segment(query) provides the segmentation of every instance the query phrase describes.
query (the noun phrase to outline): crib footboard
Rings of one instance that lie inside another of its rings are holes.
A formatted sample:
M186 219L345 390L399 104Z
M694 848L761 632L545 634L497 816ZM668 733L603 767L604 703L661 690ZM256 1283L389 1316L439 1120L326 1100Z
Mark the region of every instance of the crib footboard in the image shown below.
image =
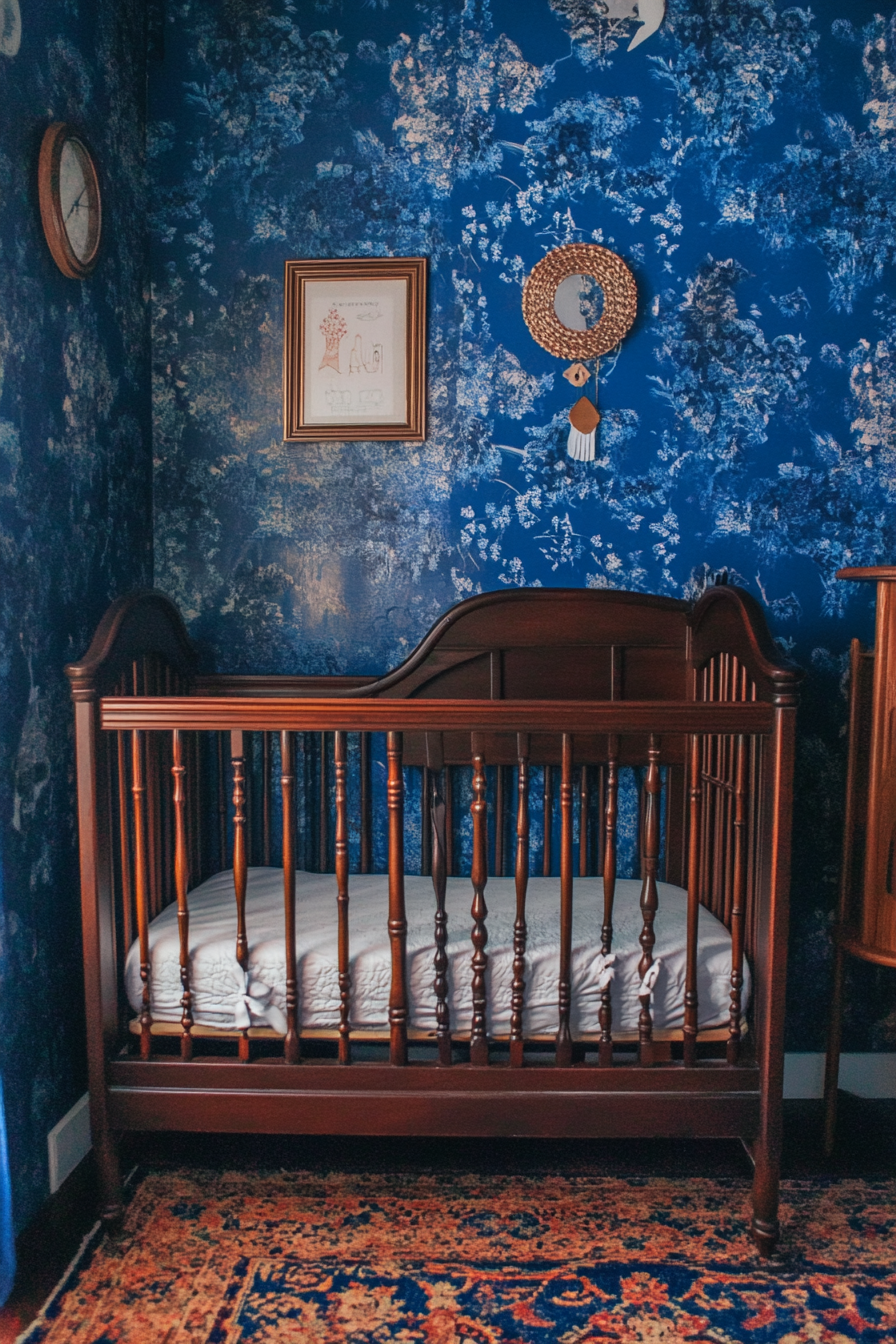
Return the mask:
M413 693L396 697L394 682L343 681L323 696L318 682L250 687L196 680L180 618L156 595L144 595L106 624L101 648L70 671L75 695L92 1118L108 1217L120 1207L114 1136L122 1130L568 1137L741 1136L756 1155L754 1236L766 1252L775 1241L795 670L777 662L742 594L661 609L681 624L681 694L653 699L421 695L421 661L410 667ZM202 978L203 947L223 893L234 984L226 1022L215 1016ZM713 938L724 940L724 1002L711 1007L706 988L719 966L702 949ZM475 661L447 654L444 637L433 655L440 671ZM609 667L621 666L619 612L615 607ZM331 987L325 1007L314 1001L310 968ZM421 875L426 877L428 932L421 933ZM629 596L638 632L648 627L636 594ZM387 985L378 1007L366 982ZM278 969L259 972L259 947Z

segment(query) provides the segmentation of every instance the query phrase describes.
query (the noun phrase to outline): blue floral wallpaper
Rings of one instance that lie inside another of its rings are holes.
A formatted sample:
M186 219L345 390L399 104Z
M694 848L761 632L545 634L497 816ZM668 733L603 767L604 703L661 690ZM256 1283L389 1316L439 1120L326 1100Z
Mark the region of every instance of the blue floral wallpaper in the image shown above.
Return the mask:
M0 492L0 1019L0 1065L6 1109L16 1224L21 1228L48 1194L46 1134L86 1089L71 703L62 665L82 653L109 599L151 579L151 479L148 278L144 188L146 58L142 0L21 0L21 45L13 55L0 43ZM101 175L105 221L99 267L85 282L66 279L55 267L44 240L37 201L36 167L43 131L52 120L70 120L93 146ZM8 10L4 7L3 38L8 38Z
M896 18L875 0L790 7L764 0L669 0L663 28L629 51L637 25L620 0L602 7L591 0L316 0L169 0L151 110L154 319L155 581L179 600L211 666L244 671L381 672L400 659L453 600L507 584L619 586L693 597L722 568L761 599L779 642L810 670L802 719L789 1045L821 1049L843 786L844 669L849 638L873 633L872 593L834 579L838 566L896 560ZM280 420L283 262L287 258L394 254L430 257L428 436L425 443L282 444ZM602 242L624 256L638 278L639 316L627 340L601 363L597 461L573 462L565 453L571 392L558 362L532 340L521 318L521 282L546 250L571 240ZM845 1039L852 1048L896 1048L896 977L857 964Z

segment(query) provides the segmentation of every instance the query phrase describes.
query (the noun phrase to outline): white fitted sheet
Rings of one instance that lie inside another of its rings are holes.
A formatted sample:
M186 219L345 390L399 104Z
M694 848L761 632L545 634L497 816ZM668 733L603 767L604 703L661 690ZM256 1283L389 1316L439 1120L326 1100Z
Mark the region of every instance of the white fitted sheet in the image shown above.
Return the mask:
M248 980L235 957L236 918L232 871L220 872L189 893L190 976L195 1024L223 1028L270 1025L282 1030L285 993L282 869L253 867L248 874L246 918L250 954ZM333 874L297 874L297 956L301 1025L306 1028L337 1028L339 1021L336 891ZM383 875L351 875L350 884L351 1027L387 1031L391 960L387 930L388 878ZM531 877L525 906L528 930L524 1032L529 1037L556 1032L559 959L559 878ZM600 980L607 969L598 954L603 908L602 878L577 878L574 883L571 1022L573 1034L599 1032ZM654 958L660 963L651 997L655 1029L682 1027L686 950L686 891L660 882ZM405 876L410 1026L427 1032L436 1028L433 962L435 898L430 878ZM614 1032L636 1031L639 1013L640 880L618 880L613 915L612 1007ZM485 893L488 910L488 1031L493 1036L509 1035L516 886L511 878L489 878ZM471 1022L471 885L468 878L447 879L449 998L452 1031L468 1032ZM731 941L729 932L709 911L700 908L698 942L699 1028L726 1023L730 1004ZM180 1021L182 997L176 905L169 906L150 924L151 1012L155 1021ZM138 943L126 957L125 984L130 1005L139 1012L142 995ZM745 963L742 1005L749 1002L751 972Z

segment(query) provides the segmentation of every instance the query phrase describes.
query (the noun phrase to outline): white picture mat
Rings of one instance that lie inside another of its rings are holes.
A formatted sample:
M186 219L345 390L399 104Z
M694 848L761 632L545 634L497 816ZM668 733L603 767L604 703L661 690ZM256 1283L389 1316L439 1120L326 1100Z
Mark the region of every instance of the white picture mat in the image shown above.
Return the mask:
M407 351L408 278L401 277L381 280L305 280L304 289L302 345L303 423L307 425L374 424L405 424L408 418Z

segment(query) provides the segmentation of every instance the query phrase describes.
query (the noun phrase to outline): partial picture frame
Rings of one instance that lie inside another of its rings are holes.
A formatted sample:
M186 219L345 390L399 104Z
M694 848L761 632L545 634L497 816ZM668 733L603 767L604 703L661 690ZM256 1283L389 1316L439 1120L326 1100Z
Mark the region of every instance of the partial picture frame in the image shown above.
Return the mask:
M422 257L287 260L285 264L283 399L284 441L424 440L426 427L426 323L427 259Z

